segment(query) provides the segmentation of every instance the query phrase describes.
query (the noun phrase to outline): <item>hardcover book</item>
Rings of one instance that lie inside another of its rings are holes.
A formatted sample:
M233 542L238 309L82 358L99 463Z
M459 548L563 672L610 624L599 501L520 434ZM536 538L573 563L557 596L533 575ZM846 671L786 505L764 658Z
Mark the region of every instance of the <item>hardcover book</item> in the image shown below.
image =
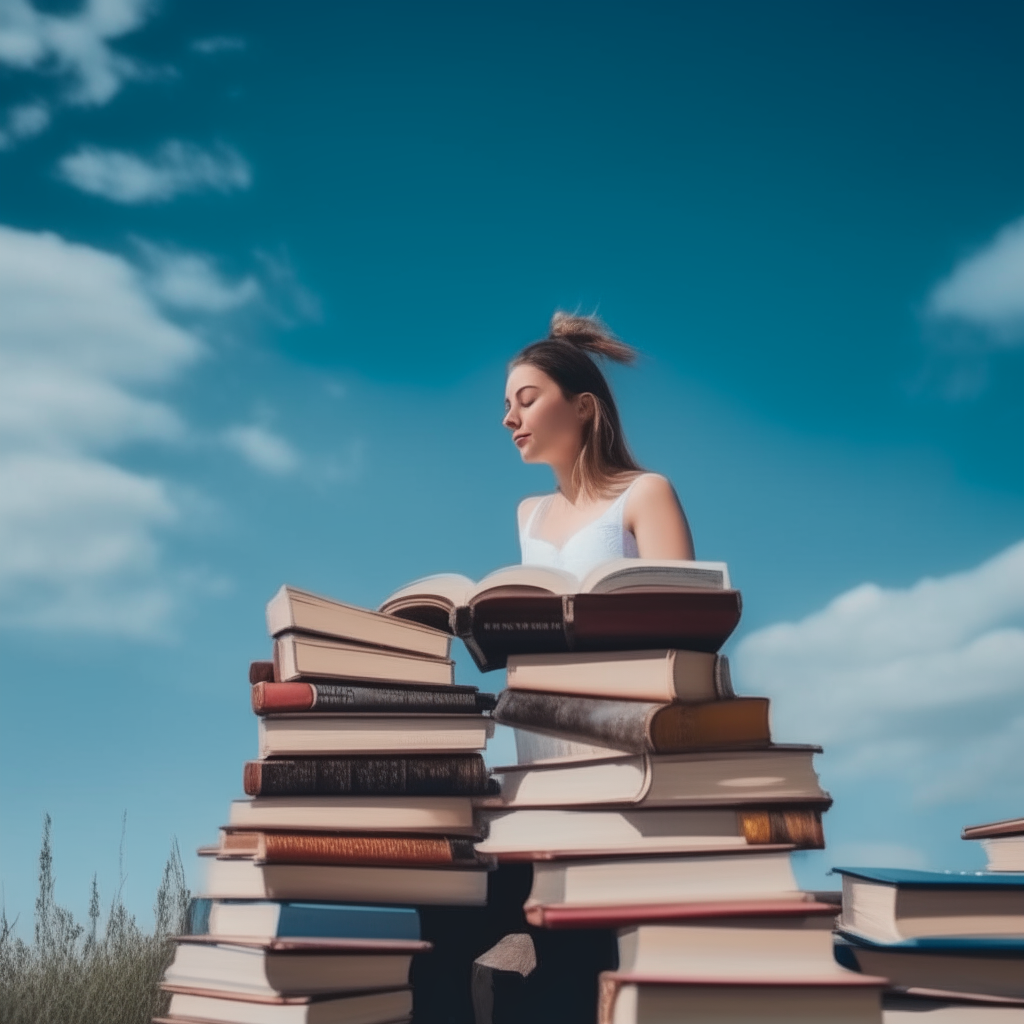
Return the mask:
M339 757L311 757L247 762L244 767L244 791L251 796L475 796L491 791L490 781L482 757L478 754L431 755L379 757L361 756Z
M306 996L402 987L408 985L412 955L430 951L432 944L420 941L294 938L290 939L214 939L209 936L187 936L178 938L173 961L166 969L163 980L165 984L186 988L269 996Z
M487 885L487 866L437 868L360 865L259 864L247 860L209 859L206 863L206 878L202 895L212 899L303 900L415 905L482 905L486 903Z
M300 680L310 676L344 680L420 684L431 686L449 685L454 682L454 663L447 659L421 657L394 651L360 646L317 636L288 632L278 635L274 642L275 680L282 682Z
M538 691L571 696L669 703L680 701L709 701L734 697L727 657L704 652L676 650L625 650L563 654L522 654L509 656L507 664L507 686L512 690Z
M219 939L226 937L260 938L267 937L292 938L340 938L364 941L377 940L395 940L416 941L421 938L419 914L414 908L386 906L363 906L315 902L217 900L199 898L192 901L189 914L190 934L207 935Z
M563 762L494 768L501 782L501 795L481 806L530 807L628 804L652 807L755 805L808 802L819 804L830 799L820 786L811 761L820 748L807 746L777 745L764 750L711 751L668 755L639 755L603 761Z
M408 988L325 997L243 997L228 993L218 994L202 990L165 985L164 990L172 993L168 1017L156 1019L176 1024L182 1020L203 1022L207 1024L396 1024L409 1019L412 1011L412 991Z
M269 634L275 637L287 631L310 633L368 645L394 649L436 658L448 658L450 649L450 636L443 632L419 624L348 604L285 585L277 593L267 605L266 615Z
M509 726L607 746L623 753L675 754L693 750L767 747L770 742L767 698L746 698L690 704L598 699L508 689L500 695L494 715L496 721ZM566 756L556 743L551 743L549 757Z
M344 714L305 714L264 715L258 719L258 749L260 758L315 755L362 754L396 754L460 753L483 750L495 727L490 719L477 714L451 715L428 714L418 715L348 713Z
M280 682L255 680L250 692L253 711L258 715L297 712L333 714L344 713L471 714L492 710L496 703L497 695L479 692L476 687L451 685L429 686L391 686L362 683L296 682Z

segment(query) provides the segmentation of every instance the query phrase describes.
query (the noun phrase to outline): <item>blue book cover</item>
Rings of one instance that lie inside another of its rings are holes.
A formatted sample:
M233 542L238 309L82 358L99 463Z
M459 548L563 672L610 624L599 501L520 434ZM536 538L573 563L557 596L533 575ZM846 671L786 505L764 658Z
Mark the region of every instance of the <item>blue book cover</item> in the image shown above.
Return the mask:
M1018 936L924 936L892 942L882 942L857 934L848 932L840 928L838 933L842 944L880 950L903 951L914 953L933 953L941 955L976 956L988 958L994 956L1024 958L1024 935Z
M928 871L911 869L885 868L835 867L831 872L880 883L908 888L979 888L1002 889L1024 889L1024 873L1010 872L978 872Z
M211 913L217 905L252 909L262 921L276 922L270 929L270 937L285 938L305 937L312 938L396 939L417 940L421 939L419 914L415 909L403 907L279 901L240 901L199 898L193 900L189 916L190 934L209 934Z

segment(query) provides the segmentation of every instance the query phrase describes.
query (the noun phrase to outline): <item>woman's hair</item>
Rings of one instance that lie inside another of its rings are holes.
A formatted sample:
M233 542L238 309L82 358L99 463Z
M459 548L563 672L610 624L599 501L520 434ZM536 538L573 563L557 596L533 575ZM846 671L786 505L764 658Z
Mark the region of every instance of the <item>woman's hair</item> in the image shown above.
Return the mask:
M633 363L636 351L618 339L596 315L582 316L556 311L551 320L547 337L528 345L509 363L509 370L520 364L534 365L556 382L567 400L586 392L594 397L594 412L584 427L582 446L572 471L572 486L590 497L596 497L606 493L610 482L618 473L641 471L625 440L617 408L608 383L592 355L625 364Z

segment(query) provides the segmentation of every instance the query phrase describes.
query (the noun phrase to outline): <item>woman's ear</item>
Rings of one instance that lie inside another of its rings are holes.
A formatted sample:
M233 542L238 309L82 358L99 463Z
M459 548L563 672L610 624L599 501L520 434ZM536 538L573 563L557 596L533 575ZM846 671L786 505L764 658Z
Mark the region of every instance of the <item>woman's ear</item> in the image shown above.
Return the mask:
M581 422L585 422L589 420L593 417L596 406L594 396L590 393L582 393L576 396L576 404L578 416Z

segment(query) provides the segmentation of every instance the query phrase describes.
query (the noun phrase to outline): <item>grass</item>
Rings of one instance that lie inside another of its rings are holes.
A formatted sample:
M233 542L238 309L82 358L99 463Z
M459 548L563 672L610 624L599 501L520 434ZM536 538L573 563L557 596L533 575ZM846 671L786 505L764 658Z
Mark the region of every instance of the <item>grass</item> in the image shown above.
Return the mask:
M144 933L123 905L119 888L112 900L102 930L100 895L94 875L87 924L78 923L71 912L55 903L50 816L45 817L39 861L39 889L35 906L34 940L31 944L14 935L14 922L8 922L5 911L0 911L0 1024L148 1024L151 1018L165 1013L169 997L159 991L157 985L174 952L168 937L184 931L190 897L178 846L174 841L156 897L154 933Z

